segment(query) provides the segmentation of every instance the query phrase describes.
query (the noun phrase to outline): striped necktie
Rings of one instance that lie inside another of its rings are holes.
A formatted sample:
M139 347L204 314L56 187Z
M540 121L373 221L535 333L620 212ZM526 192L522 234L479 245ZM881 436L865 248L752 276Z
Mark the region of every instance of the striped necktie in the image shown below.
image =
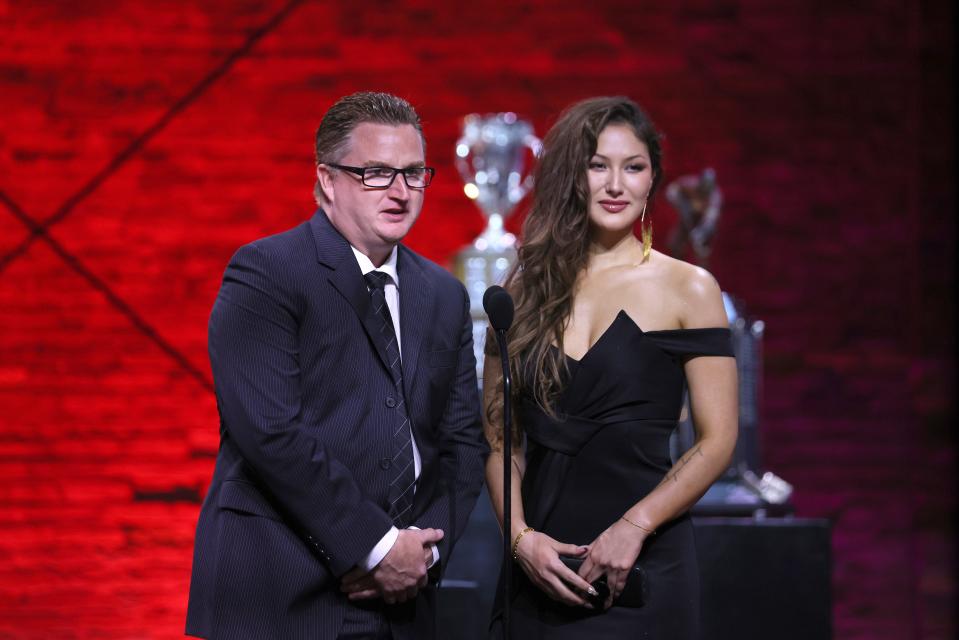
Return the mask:
M410 520L415 481L412 436L403 387L402 369L399 350L391 314L385 299L385 285L391 279L388 274L373 270L364 276L370 291L372 307L376 318L381 322L380 331L395 388L395 400L396 422L391 440L392 453L390 463L391 472L389 490L389 514L398 528L405 528Z

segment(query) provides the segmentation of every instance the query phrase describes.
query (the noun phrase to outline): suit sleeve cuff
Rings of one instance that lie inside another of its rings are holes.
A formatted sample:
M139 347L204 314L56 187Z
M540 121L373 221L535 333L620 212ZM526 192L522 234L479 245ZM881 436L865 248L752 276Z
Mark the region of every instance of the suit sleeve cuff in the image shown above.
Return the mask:
M394 525L380 540L373 548L367 556L361 560L359 564L366 572L370 572L377 566L393 547L398 537L399 531Z

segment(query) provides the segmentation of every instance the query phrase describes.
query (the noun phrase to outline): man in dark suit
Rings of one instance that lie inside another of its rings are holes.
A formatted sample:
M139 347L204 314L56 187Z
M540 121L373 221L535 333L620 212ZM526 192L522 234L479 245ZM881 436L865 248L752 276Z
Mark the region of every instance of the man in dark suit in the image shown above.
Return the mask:
M284 233L258 240L239 249L228 266L209 323L209 347L220 417L221 443L212 482L198 521L186 633L208 638L332 639L337 638L432 638L436 582L481 488L486 447L481 431L468 296L463 286L446 271L399 244L419 214L433 171L425 166L425 147L419 118L408 102L389 94L359 93L339 100L325 115L316 135L317 179L315 194L321 207L310 220Z

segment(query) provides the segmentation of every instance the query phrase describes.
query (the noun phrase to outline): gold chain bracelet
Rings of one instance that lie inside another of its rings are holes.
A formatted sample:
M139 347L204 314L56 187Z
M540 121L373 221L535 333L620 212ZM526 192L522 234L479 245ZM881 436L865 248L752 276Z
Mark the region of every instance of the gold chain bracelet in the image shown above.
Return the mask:
M620 518L635 527L645 532L649 535L654 535L656 532L643 526L636 523L631 520L624 515Z
M518 545L523 536L528 533L535 530L531 527L527 527L519 533L516 536L513 541L511 550L512 554L514 560L518 559L516 553Z

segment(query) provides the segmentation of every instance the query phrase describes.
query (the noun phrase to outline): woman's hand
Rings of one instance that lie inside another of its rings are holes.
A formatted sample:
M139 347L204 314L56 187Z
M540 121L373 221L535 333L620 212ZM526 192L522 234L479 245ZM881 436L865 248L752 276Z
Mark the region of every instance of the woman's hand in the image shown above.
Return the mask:
M596 594L595 590L589 583L566 566L560 559L560 555L579 557L589 552L589 547L560 543L544 533L532 531L522 537L516 547L515 554L520 565L532 582L551 598L568 605L592 608L578 592Z
M638 557L648 533L620 518L598 536L589 547L589 553L579 570L579 575L590 584L605 574L610 593L604 608L609 608L614 600L622 593L628 576Z

